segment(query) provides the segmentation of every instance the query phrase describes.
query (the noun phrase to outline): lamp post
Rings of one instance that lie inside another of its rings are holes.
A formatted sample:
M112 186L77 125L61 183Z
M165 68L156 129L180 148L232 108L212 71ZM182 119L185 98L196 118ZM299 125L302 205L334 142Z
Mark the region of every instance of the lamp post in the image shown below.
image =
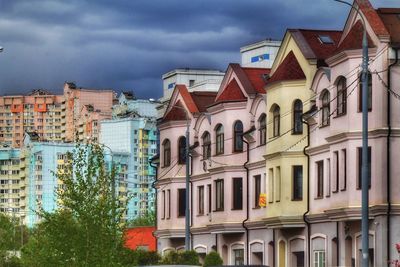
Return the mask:
M369 183L370 179L368 169L369 171L368 152L368 44L366 27L366 23L364 18L359 10L359 7L355 7L351 4L347 2L340 0L333 0L341 3L348 5L357 12L361 19L363 24L362 54L362 184L361 182L362 190L362 211L361 215L362 241L362 267L369 267Z

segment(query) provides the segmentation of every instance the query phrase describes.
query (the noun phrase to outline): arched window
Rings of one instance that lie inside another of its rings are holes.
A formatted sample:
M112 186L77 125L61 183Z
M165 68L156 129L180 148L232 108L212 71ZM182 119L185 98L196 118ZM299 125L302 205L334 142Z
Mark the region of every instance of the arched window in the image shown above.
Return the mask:
M371 73L368 72L368 111L371 111L372 109L372 77ZM360 76L359 92L358 111L361 112L362 112L362 89L363 79L363 75Z
M262 145L266 144L266 115L264 114L262 114L259 119L259 129L260 141L260 145Z
M280 135L280 107L277 105L275 105L275 108L273 110L273 137L276 137Z
M243 150L243 142L242 138L243 132L243 125L241 121L236 121L234 125L234 152L242 152Z
M202 143L203 151L203 159L209 159L211 156L211 140L210 133L206 131L207 132L204 132L202 136L202 140L203 144Z
M347 93L346 82L346 78L342 76L343 77L340 77L337 83L337 114L338 116L346 114L347 106Z
M166 167L170 166L171 160L171 145L169 140L167 139L165 139L163 143L163 166Z
M303 105L301 100L298 99L294 101L293 108L293 134L302 134L303 132L302 113L303 115Z
M178 143L178 163L181 164L185 164L186 162L186 138L183 136L179 138Z
M224 152L224 130L222 124L219 124L216 128L215 130L216 134L216 155L223 154Z
M324 126L329 125L330 121L330 95L329 91L325 89L322 93L321 96L321 100L322 108L321 106L322 112L322 126Z

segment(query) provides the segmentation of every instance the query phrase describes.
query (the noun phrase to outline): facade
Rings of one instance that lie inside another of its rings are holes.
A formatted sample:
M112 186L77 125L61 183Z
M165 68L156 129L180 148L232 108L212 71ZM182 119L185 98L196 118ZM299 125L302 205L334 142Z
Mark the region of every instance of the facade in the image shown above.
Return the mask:
M127 219L132 219L138 216L143 216L149 211L154 210L155 200L155 193L152 186L156 173L154 168L150 164L148 159L157 154L158 140L158 135L155 118L153 117L128 117L126 118L116 118L112 120L105 120L101 122L102 131L100 137L100 143L110 150L112 154L123 153L127 155L124 179L120 178L119 182L126 184L126 190L127 194L131 194L132 198L128 204L128 210ZM114 161L118 158L114 155Z
M21 147L23 142L24 134L26 132L36 131L42 140L61 141L62 137L62 112L63 98L62 96L54 95L44 90L35 90L25 96L20 95L14 96L0 96L0 142L11 147Z
M11 148L0 148L0 212L6 213L10 216L20 216L21 207L20 204L20 198L21 194L20 185L20 150Z
M265 158L267 178L267 199L268 203L264 220L267 228L274 228L274 237L267 242L274 242L275 266L308 266L307 256L307 230L304 215L307 211L308 179L307 157L304 153L304 149L307 145L307 125L303 125L302 114L310 109L314 93L309 89L311 85L317 67L322 64L326 56L335 49L335 45L331 43L323 43L319 39L328 38L337 42L340 37L340 31L298 30L292 29L286 32L280 49L274 63L266 86L267 142Z
M362 140L361 69L362 51L361 47L362 27L360 15L351 10L335 53L326 60L327 66L318 68L311 87L315 95L317 115L307 119L310 126L310 145L306 151L310 158L310 209L307 217L310 224L310 237L311 259L317 254L324 256L327 266L361 266L361 152ZM369 46L369 102L368 106L369 140L370 183L369 196L370 209L369 250L370 266L384 266L384 263L398 258L396 245L399 241L398 227L400 220L398 207L399 201L398 195L399 189L398 175L400 170L396 159L399 146L398 130L400 125L399 116L400 105L399 99L389 92L388 85L396 94L399 92L400 68L395 58L395 51L399 51L399 35L392 30L400 28L400 9L382 9L374 10L368 1L355 1L367 23Z
M110 90L100 90L77 87L76 84L67 81L64 85L63 94L64 98L63 121L63 141L72 142L78 140L82 141L86 138L90 138L94 140L98 140L100 130L99 128L101 120L111 118L112 114L112 108L115 95L114 91Z
M246 67L269 68L271 68L277 55L281 42L277 40L269 39L247 45L240 48L241 58L241 66Z
M171 250L182 250L184 245L185 187L185 157L184 152L186 123L189 122L191 151L191 168L190 172L191 190L189 204L191 208L191 247L204 257L206 253L215 250L221 254L225 264L242 264L246 263L259 264L267 263L269 259L263 249L269 247L265 239L271 236L272 231L266 229L262 221L265 211L259 204L260 195L265 194L265 162L263 156L265 145L264 135L265 131L265 92L263 88L269 69L242 68L237 64L230 64L218 92L189 92L185 85L176 85L170 103L160 124L160 166L158 171L157 190L158 203L157 210L157 226L158 252L165 253Z

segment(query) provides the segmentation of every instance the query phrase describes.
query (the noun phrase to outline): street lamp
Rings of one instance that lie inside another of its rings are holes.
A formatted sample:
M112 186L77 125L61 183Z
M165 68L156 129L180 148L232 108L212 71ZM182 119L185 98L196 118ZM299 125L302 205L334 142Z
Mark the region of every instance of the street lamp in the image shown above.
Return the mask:
M362 212L361 216L362 232L362 267L369 267L369 179L369 175L368 171L369 167L368 156L368 45L366 25L365 19L359 10L359 5L357 8L353 5L347 2L340 0L334 0L334 1L349 5L352 9L356 11L362 20L363 28L362 53L362 123L362 195Z
M185 250L188 251L191 249L190 246L191 242L190 241L190 216L189 201L190 193L189 195L190 173L189 163L190 165L189 156L189 151L190 147L189 143L190 133L190 119L188 113L188 112L184 107L178 106L174 106L174 107L182 110L185 112L186 120L186 131L185 135L186 141L185 162L186 171L185 186L186 187L185 192ZM150 102L160 103L162 105L160 102L156 101L153 99L149 99Z

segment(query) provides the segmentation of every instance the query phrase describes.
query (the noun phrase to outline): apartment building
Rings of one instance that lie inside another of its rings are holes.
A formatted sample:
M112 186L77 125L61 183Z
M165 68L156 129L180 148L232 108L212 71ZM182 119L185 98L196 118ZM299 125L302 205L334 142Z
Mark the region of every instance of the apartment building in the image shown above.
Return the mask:
M0 96L0 142L11 147L21 147L25 132L36 131L42 140L61 141L62 139L62 113L63 97L52 94L44 90L34 90L26 96L19 95L15 96Z
M19 217L21 214L20 197L22 192L20 190L20 150L7 147L8 148L1 147L0 150L0 211L10 216L14 216Z

